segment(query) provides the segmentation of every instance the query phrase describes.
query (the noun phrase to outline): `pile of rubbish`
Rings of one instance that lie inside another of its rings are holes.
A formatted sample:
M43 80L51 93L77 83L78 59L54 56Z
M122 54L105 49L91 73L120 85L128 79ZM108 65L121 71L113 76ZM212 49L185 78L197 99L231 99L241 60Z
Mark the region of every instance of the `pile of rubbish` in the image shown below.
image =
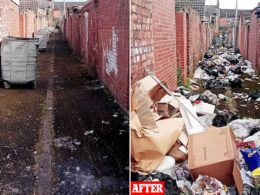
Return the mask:
M203 61L200 62L197 69L194 74L194 79L204 80L203 88L210 90L213 89L221 89L232 88L230 89L238 88L242 88L242 83L245 81L256 81L260 79L253 68L251 63L243 58L240 53L234 53L232 49L222 48L216 48L215 49L213 45L205 55ZM242 97L242 98L255 101L260 101L260 91L256 91L252 93ZM249 77L244 79L241 76L246 73ZM242 94L238 94L237 98L240 95L244 95ZM219 98L224 99L225 97Z
M228 55L226 51L222 53L220 48L218 55L214 55L209 52L205 55L205 59L200 64L195 73L195 79L200 79L206 81L203 86L206 90L200 94L192 92L180 86L176 92L171 92L156 76L151 74L138 82L134 85L131 96L131 159L132 180L145 181L165 181L166 194L181 194L210 195L219 194L223 195L228 194L260 194L260 119L242 119L238 113L227 110L218 110L217 107L221 101L225 101L230 98L222 94L216 95L208 89L237 88L241 87L242 80L239 75L243 73L250 74L252 79L259 79L252 68L251 64L247 61L243 61L239 54ZM235 94L238 98L244 98L255 101L259 101L257 93L253 95ZM191 87L196 88L201 85L195 80L191 80Z

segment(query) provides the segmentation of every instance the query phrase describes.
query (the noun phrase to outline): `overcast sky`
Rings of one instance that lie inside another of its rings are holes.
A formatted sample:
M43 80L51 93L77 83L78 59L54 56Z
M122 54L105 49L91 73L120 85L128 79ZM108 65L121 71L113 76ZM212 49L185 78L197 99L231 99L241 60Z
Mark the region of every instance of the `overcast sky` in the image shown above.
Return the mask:
M260 3L260 0L238 0L238 8L241 9L254 9L258 4L259 1ZM236 0L220 0L220 7L223 9L234 9L236 5ZM217 0L206 0L206 4L210 5L209 4L211 3L212 5L215 4L216 4Z

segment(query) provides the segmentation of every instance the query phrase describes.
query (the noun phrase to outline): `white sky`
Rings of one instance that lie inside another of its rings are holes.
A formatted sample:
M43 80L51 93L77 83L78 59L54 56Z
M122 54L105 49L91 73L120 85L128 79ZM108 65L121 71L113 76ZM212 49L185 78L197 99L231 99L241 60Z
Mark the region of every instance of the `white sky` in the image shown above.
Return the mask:
M238 8L241 9L254 9L256 6L257 8L258 2L260 2L260 0L238 0ZM236 0L220 0L220 8L225 9L235 9L236 5ZM208 5L212 4L212 5L216 4L217 0L206 0L206 4Z

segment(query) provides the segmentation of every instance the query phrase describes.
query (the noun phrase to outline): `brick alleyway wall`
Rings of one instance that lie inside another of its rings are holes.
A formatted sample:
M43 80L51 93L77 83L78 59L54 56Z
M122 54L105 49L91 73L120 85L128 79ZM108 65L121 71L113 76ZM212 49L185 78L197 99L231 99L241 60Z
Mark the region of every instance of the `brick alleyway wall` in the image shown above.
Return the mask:
M228 25L228 21L226 17L223 17L219 18L219 26L221 29L227 27Z
M240 18L238 30L238 38L237 43L238 41L238 47L240 50L241 55L243 55L247 60L248 56L248 51L249 47L248 49L249 43L249 25L244 22L246 22L244 17L243 14Z
M27 12L20 13L20 36L23 37L28 38L32 38L33 36L34 31L35 33L35 13L32 11L28 10Z
M131 66L130 64L131 70L131 83L133 84L137 81L143 78L147 75L144 68L146 67L155 72L154 53L154 44L153 33L152 10L153 12L152 5L152 0L142 0L144 1L136 0L132 0L131 7Z
M66 18L63 22L63 31L66 39L74 52L80 55L82 59L90 69L95 69L99 77L110 90L115 98L124 110L128 110L129 90L129 13L129 0L114 0L110 1L104 0L92 0L79 10L75 9L68 9Z
M192 75L197 66L199 62L207 51L211 44L213 40L215 29L206 24L201 22L200 16L196 11L191 9L189 9L176 13L176 21L177 49L178 65L181 69L183 78L182 79L185 84L188 77Z
M177 68L176 45L176 32L175 9L175 0L168 0L160 1L152 0L153 10L153 28L154 50L155 72L159 79L165 82L170 89L172 90L176 89L177 85Z
M177 74L176 39L175 5L175 0L164 0L160 1L152 0L132 0L131 7L131 22L132 20L131 31L131 80L132 84L148 75L143 68L147 67L155 73L157 77L167 84L170 89L176 89L177 85Z
M14 1L10 0L1 0L0 3L0 42L2 38L9 35L14 36L19 36L19 6ZM14 18L17 18L15 21Z
M188 50L188 44L187 25L187 21L188 17L186 12L176 12L176 32L177 50L177 55L178 65L181 69L183 83L185 83L187 82L188 72L188 58L187 54Z
M251 15L250 24L245 24L243 16L241 16L239 25L238 34L238 45L242 55L252 63L254 68L256 69L256 71L260 72L260 18L257 18L256 13L256 9L254 9ZM260 2L259 5L260 7Z

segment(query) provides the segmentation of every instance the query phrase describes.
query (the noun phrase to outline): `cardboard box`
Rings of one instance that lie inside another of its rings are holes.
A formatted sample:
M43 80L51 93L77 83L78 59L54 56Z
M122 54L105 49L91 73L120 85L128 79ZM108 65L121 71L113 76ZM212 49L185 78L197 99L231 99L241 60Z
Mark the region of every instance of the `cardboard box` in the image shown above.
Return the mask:
M174 98L167 94L167 95L164 96L157 104L158 114L160 115L164 118L168 118L172 116L177 113L178 109L179 109L179 105L177 101Z
M143 90L149 96L153 102L158 102L161 98L167 94L167 92L157 83L160 82L161 82L156 76L154 80L150 75L138 81L137 83ZM155 81L156 78L157 81Z
M147 96L139 85L136 85L134 89L133 88L132 97L131 95L132 101L131 112L135 112L138 116L139 121L144 129L153 129L157 128L153 113L152 112L150 109L151 104L150 101L151 101L148 96Z
M234 180L232 175L233 171L235 156L236 147L235 144L235 137L231 129L227 127L221 128L214 127L210 127L209 129L201 133L194 134L189 137L188 152L189 150L188 162L188 166L191 173L195 180L199 174L208 176L216 178L224 184L228 186L234 184Z
M177 113L176 107L175 109L171 104L167 103L159 103L157 104L158 114L164 118L169 118L173 116L173 115Z
M173 157L177 163L181 163L186 160L187 160L188 156L186 152L187 151L183 152L181 149L182 147L186 148L177 142L176 143L173 147L168 153L167 155Z
M131 116L131 155L132 161L131 165L134 170L145 172L153 172L160 164L164 157L174 145L180 136L184 126L184 121L180 118L173 118L162 120L157 121L156 124L158 127L158 129L154 130L143 129L139 121L137 115L132 113Z
M243 188L244 184L243 186L243 181L242 177L240 173L240 169L235 160L233 170L233 176L237 190L239 194L239 195L243 195Z

